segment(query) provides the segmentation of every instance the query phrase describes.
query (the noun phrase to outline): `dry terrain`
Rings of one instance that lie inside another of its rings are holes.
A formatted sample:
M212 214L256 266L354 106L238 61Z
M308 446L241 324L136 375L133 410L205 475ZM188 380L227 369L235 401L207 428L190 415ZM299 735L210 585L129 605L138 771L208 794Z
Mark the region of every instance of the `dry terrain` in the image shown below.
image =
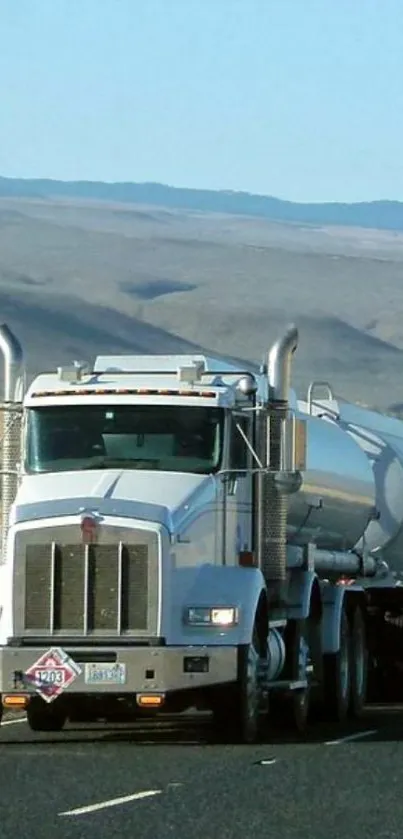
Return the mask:
M259 218L105 202L14 198L0 198L0 320L9 323L24 344L28 376L74 358L92 358L99 352L179 352L195 347L258 363L286 323L293 320L300 327L300 345L295 363L294 384L302 394L312 378L329 379L339 394L384 408L403 401L403 233L351 227L326 227L280 223Z

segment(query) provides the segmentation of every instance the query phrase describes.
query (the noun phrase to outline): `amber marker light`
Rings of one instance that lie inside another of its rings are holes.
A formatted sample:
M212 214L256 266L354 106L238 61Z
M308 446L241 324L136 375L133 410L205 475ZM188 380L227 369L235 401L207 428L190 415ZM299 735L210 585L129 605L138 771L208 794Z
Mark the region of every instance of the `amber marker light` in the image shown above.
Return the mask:
M4 708L12 710L22 710L26 708L29 702L29 696L25 694L5 694L2 698L2 703Z
M138 694L137 697L137 704L141 707L149 707L153 708L162 706L164 702L164 696L161 694Z

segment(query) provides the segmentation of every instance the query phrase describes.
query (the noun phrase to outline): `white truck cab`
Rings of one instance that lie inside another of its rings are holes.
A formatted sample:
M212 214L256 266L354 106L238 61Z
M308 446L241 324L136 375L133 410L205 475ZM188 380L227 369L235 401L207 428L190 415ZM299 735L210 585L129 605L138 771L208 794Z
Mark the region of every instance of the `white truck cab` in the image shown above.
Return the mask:
M6 325L0 326L0 347L5 359L5 395L1 406L2 546L0 569L0 692L3 709L25 710L32 730L61 730L67 721L134 718L139 714L181 711L191 707L210 709L223 732L249 742L258 738L263 720L281 714L303 731L314 697L339 721L362 712L367 694L368 671L402 660L401 628L388 618L390 607L403 615L401 547L384 559L402 528L403 464L403 425L368 412L350 412L328 392L329 399L314 398L321 383L311 385L305 403L290 388L292 358L298 342L298 330L292 326L272 347L260 372L246 370L205 355L99 356L94 365L76 363L38 376L26 389L21 346Z

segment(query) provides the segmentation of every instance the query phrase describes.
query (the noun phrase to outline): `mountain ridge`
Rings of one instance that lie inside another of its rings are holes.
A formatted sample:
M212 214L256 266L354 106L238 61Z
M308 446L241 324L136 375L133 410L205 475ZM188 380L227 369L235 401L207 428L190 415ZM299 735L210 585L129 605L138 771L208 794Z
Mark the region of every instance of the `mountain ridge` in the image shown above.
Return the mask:
M396 231L403 231L403 202L385 199L357 202L295 202L268 195L261 195L243 191L198 189L178 187L152 182L113 182L86 180L66 181L54 179L28 178L12 178L0 176L0 198L30 198L46 200L60 198L104 201L165 207L190 212L204 212L252 217L300 225L330 225Z

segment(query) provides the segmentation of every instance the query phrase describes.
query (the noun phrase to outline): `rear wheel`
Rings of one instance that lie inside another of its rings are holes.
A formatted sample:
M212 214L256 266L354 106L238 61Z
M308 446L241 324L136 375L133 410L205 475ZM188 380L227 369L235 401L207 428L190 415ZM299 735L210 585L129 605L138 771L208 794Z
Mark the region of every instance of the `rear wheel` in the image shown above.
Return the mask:
M27 707L27 719L29 727L34 731L51 732L57 732L62 730L66 721L66 715L62 709L56 705L53 707L45 704L43 700L38 697L34 697L29 703Z
M296 660L295 664L296 680L307 680L307 687L294 692L292 707L292 719L295 729L301 733L305 733L309 723L314 691L312 686L318 677L318 673L321 651L320 622L316 620L314 615L310 615L307 619L298 621L295 656Z
M294 689L287 695L273 693L270 702L270 715L275 723L286 729L293 729L301 734L305 733L309 723L312 697L312 681L315 681L316 676L315 672L319 664L321 644L320 633L320 622L312 612L308 618L289 621L285 631L285 638L287 657L283 677L293 682L302 681L308 682L305 687Z
M351 680L350 703L350 715L356 718L361 716L363 712L365 704L367 691L368 667L368 654L366 644L366 640L365 623L363 613L360 607L354 609L350 619L350 644Z
M343 606L340 622L340 647L338 653L324 654L324 705L325 715L333 721L342 722L346 719L349 710L351 690L351 652L350 629L346 612Z

